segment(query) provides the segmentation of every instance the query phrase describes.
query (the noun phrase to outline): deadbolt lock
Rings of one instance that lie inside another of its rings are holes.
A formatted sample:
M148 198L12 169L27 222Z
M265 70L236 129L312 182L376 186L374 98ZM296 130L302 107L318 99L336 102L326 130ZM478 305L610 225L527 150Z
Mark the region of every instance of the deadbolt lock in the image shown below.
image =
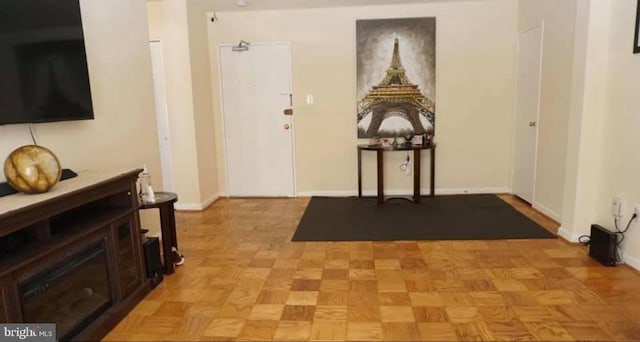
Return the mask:
M288 115L289 116L293 115L293 109L289 108L285 109L284 110L284 115Z
M289 124L285 124L284 127L285 130L287 130L291 127L290 126Z
M529 121L529 126L532 127L536 127L537 124L536 121L531 121L530 123Z

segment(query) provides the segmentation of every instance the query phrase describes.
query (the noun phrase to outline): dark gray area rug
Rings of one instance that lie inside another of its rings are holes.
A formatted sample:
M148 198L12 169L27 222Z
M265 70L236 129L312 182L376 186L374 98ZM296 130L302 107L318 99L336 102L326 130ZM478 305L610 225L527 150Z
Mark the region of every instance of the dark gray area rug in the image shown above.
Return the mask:
M449 195L421 198L421 203L417 204L401 199L394 199L378 205L375 198L364 198L350 197L346 198L314 197L310 201L293 237L292 241L381 241L404 240L482 240L505 239L532 239L553 238L557 237L533 221L493 194L481 194L479 195Z

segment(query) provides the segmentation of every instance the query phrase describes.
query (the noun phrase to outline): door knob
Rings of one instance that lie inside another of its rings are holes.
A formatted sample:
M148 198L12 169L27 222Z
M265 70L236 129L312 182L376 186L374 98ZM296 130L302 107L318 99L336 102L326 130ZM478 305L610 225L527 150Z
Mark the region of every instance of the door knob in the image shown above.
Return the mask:
M285 124L284 127L285 130L287 130L291 127L290 126L289 124Z
M531 121L530 123L529 121L529 126L532 127L536 127L536 123L537 125L536 121Z

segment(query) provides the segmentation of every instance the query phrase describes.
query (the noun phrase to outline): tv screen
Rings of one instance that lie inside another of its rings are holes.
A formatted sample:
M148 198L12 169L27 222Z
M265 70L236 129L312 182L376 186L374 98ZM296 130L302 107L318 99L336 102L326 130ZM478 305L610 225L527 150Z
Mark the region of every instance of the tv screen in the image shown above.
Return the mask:
M0 0L0 124L31 123L90 119L94 119L79 0Z

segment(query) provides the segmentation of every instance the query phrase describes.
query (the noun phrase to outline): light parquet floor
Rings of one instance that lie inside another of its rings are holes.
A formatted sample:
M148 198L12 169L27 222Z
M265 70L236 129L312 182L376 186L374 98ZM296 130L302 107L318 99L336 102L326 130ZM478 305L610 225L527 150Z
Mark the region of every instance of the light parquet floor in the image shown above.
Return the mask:
M544 240L353 242L290 242L291 237L310 199L222 199L201 213L177 213L179 246L187 261L154 290L106 336L104 340L356 340L360 341L528 340L559 341L586 340L640 340L640 273L626 266L606 268L589 258L585 247L567 243L560 239ZM501 197L552 232L558 229L556 224L510 195Z

